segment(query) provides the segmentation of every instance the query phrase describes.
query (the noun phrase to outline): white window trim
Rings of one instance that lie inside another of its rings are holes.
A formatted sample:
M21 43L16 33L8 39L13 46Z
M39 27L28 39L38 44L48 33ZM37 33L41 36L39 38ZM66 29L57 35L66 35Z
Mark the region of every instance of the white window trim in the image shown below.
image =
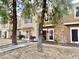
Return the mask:
M74 18L79 18L79 17L76 17L76 7L79 7L79 5L76 5L74 8Z
M79 43L79 27L71 27L70 30L70 37L71 43ZM72 29L77 29L78 31L78 42L73 42L72 39Z
M51 40L47 38L49 42L50 41L54 41L54 29L50 28L50 29L47 30L50 31L48 30L53 30L53 40ZM48 38L48 33L47 36Z

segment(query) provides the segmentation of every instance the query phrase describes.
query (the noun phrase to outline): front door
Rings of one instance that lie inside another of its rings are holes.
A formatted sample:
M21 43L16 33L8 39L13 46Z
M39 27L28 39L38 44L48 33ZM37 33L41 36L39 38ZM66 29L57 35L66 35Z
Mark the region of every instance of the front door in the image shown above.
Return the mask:
M5 32L5 38L7 38L7 32Z
M0 32L0 39L1 37L1 30Z
M46 30L44 30L43 33L43 40L46 40Z

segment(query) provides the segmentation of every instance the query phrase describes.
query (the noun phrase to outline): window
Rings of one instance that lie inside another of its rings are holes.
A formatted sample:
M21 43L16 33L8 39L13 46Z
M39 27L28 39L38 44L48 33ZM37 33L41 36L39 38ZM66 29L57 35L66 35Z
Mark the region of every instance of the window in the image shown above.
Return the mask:
M79 43L79 27L74 27L70 28L70 35L71 43Z
M77 18L79 18L79 6L75 7L74 11L75 15L73 15Z
M76 29L72 29L72 41L76 42L77 40L78 42L78 30Z
M54 41L54 29L48 29L48 35L47 33L48 37L48 41Z
M52 40L53 40L53 30L50 30L49 33L49 39Z
M25 19L24 21L25 25L27 23L32 23L32 19Z
M17 21L17 25L20 26L21 26L21 20L18 19Z
M79 17L79 7L76 7L76 17Z

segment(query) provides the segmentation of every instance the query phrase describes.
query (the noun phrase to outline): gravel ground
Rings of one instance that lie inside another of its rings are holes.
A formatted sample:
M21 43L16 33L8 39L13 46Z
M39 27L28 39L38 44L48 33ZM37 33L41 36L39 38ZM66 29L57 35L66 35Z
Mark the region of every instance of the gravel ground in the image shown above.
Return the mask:
M64 47L56 45L52 45L46 44L43 45L43 52L38 52L36 46L36 44L32 44L34 45L31 45L27 47L17 49L3 53L0 54L0 58L3 59L79 59L79 47Z

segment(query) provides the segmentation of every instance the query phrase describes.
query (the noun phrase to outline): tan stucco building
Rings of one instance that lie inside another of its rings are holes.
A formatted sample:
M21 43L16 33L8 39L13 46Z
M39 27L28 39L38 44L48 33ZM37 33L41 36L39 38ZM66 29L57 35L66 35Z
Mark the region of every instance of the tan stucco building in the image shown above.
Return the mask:
M28 19L29 18L23 19L22 17L18 17L18 22L17 29L18 29L17 33L19 36L19 32L21 32L21 34L25 36L26 40L30 40L37 41L38 29L37 16L38 15L34 15L32 18ZM31 39L31 37L36 37L33 39Z
M68 12L70 13L70 14L63 17L61 23L55 26L51 25L53 24L48 24L44 25L43 31L44 33L44 37L46 41L56 41L60 43L79 43L79 3L75 3L77 4L74 4L72 10ZM51 35L52 35L52 36L51 37Z
M52 24L51 25L49 20L46 20L44 25L43 26L43 40L48 41L55 42L56 41L60 43L79 43L79 3L75 3L77 4L74 4L72 9L73 10L69 11L69 15L65 15L62 19L61 23L59 23L59 24L55 26ZM21 33L21 34L25 36L26 40L31 40L30 38L31 36L36 37L32 40L34 41L37 41L38 39L38 33L39 27L38 29L39 18L41 18L37 15L33 15L32 18L28 19L29 18L24 19L21 17L16 17L18 18L17 23L18 21L17 26L17 31L18 29L17 34L18 37L19 33L20 31Z

